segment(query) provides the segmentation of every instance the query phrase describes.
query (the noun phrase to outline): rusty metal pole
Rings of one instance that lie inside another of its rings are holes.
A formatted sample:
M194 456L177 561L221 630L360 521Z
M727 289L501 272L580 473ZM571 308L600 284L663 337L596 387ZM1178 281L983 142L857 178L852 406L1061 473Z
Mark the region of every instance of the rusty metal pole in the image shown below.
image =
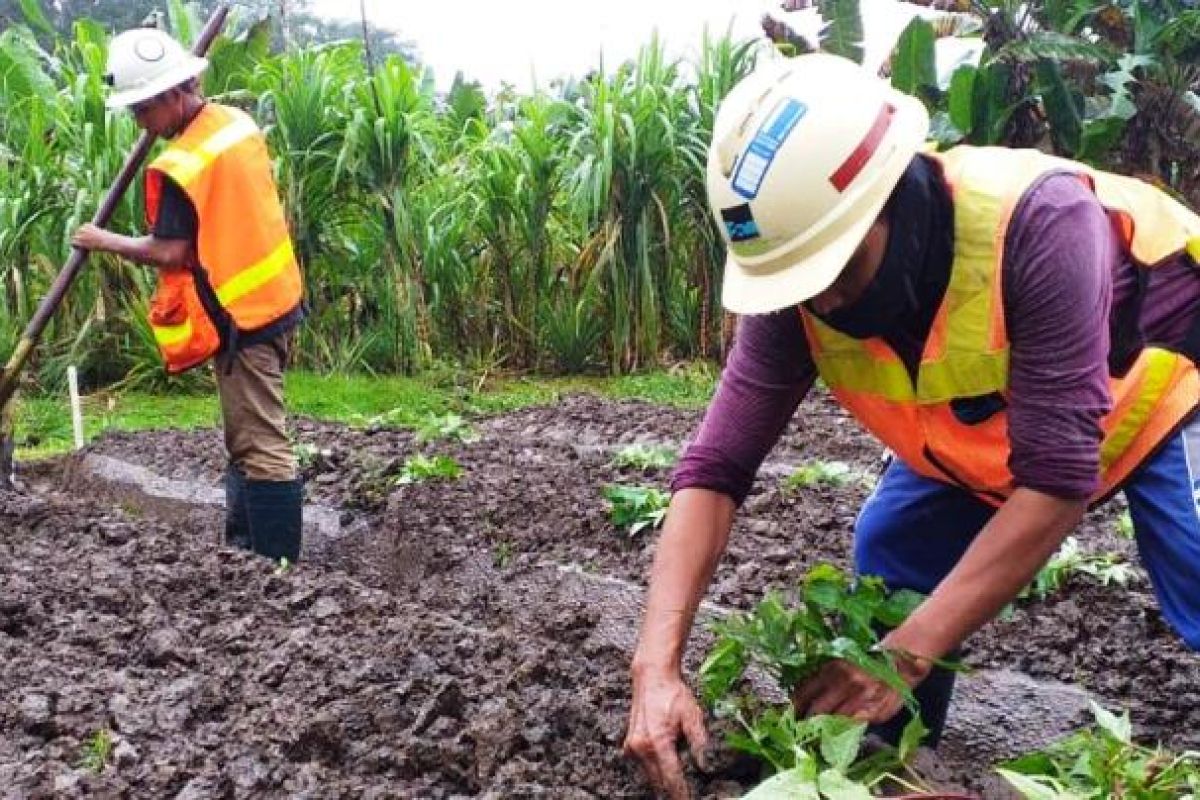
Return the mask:
M14 468L14 413L11 402L17 390L20 375L45 329L86 262L89 252L73 246L71 254L27 326L0 378L0 484L12 484ZM144 132L134 149L129 155L91 222L102 228L108 224L117 206L139 172L155 141L155 136ZM230 9L228 4L221 4L213 13L193 48L193 54L203 56L223 28Z

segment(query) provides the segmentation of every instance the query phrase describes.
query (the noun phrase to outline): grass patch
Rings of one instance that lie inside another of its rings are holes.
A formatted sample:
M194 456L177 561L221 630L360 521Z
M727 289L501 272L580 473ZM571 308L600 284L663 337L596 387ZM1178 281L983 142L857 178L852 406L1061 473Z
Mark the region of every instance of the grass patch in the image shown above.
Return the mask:
M353 375L326 376L304 371L290 371L285 378L285 393L289 413L356 426L376 424L418 428L437 417L502 413L537 405L553 404L565 393L590 392L617 399L633 399L684 408L701 408L707 403L715 386L716 372L710 365L697 364L671 370L616 377L479 376L463 371L444 368L413 377ZM220 425L220 411L215 389L209 392L164 394L98 392L83 398L85 438L89 441L106 432L208 428ZM34 459L68 452L73 445L68 399L63 395L22 395L16 402L15 433L18 459Z

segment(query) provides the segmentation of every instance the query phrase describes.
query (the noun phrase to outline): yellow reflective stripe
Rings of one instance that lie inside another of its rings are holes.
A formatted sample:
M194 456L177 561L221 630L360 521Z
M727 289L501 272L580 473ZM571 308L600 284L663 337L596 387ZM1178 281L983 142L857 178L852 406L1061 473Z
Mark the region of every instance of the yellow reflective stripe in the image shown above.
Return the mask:
M1186 248L1187 252L1193 260L1200 262L1200 236L1189 238Z
M923 364L918 373L918 395L922 404L943 403L959 397L975 397L1001 391L1007 388L1009 361L1009 353L1007 349L998 352L958 354L941 361Z
M216 289L220 304L227 308L241 298L268 283L283 272L289 264L295 261L290 237L283 241L270 255L258 262L240 271L232 278Z
M908 373L902 362L882 361L866 356L839 354L831 358L823 358L818 361L818 369L821 377L831 390L844 390L857 393L876 395L897 403L913 403L914 394Z
M220 155L258 132L257 126L250 117L239 116L195 147L188 150L177 148L168 149L159 159L167 162L167 173L182 187L187 187L197 176L211 165Z
M1159 348L1147 348L1141 357L1149 359L1140 386L1136 388L1137 396L1133 404L1118 421L1116 425L1102 444L1100 456L1102 470L1107 469L1122 456L1145 425L1167 389L1179 355Z
M153 332L158 345L163 348L171 348L187 342L192 337L193 329L190 319L181 324L173 326L164 326L152 325Z

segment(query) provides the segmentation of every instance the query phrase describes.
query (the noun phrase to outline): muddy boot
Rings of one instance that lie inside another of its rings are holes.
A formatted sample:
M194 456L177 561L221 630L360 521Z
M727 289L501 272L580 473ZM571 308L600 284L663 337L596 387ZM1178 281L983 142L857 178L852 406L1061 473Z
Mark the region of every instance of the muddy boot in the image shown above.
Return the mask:
M229 465L225 477L226 511L225 544L229 546L244 549L252 549L245 494L246 479L235 466Z
M272 481L246 480L243 489L252 551L274 560L285 558L291 563L298 561L301 549L302 525L302 481L298 479L290 481Z

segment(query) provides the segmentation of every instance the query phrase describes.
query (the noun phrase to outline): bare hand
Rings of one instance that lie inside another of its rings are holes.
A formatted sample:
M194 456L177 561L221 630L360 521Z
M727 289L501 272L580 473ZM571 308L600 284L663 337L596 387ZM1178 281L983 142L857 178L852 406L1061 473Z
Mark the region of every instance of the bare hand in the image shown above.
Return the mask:
M862 722L877 724L888 721L901 710L903 699L896 690L846 661L836 660L828 663L813 677L798 687L793 696L793 704L799 714L806 716L834 714L850 717ZM911 687L919 684L928 674L933 664L927 659L898 655L896 661L902 676Z
M109 235L107 231L91 223L84 223L75 233L72 238L72 245L81 249L91 251L103 251L107 249L106 245Z
M692 755L700 769L707 769L705 754L708 741L701 708L678 672L652 671L635 675L630 720L624 747L625 755L638 759L651 784L671 800L688 800L691 795L675 745L681 734L686 737Z

